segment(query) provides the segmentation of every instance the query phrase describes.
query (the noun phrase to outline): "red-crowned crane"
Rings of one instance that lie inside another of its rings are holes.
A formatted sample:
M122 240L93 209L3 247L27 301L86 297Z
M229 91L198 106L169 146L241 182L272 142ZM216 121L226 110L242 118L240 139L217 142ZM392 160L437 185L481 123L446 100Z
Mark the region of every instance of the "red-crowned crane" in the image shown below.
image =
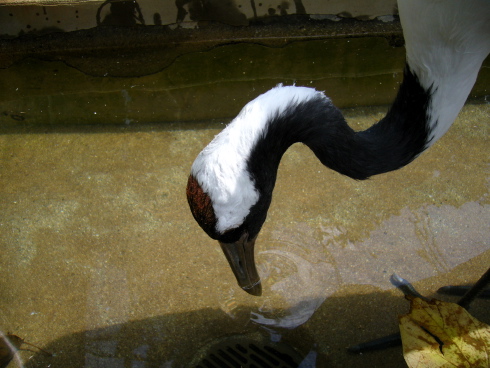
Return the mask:
M475 82L482 63L490 51L490 0L398 0L399 12L406 45L406 64L402 83L394 101L386 116L367 130L357 132L348 126L341 113L324 93L305 87L279 85L249 102L238 115L198 156L192 166L187 188L187 198L194 218L210 237L219 241L240 286L250 294L261 295L261 286L254 259L254 243L265 220L270 205L279 163L285 151L294 143L301 142L308 146L325 166L354 179L365 179L371 176L395 170L409 163L438 140L451 126L465 102Z

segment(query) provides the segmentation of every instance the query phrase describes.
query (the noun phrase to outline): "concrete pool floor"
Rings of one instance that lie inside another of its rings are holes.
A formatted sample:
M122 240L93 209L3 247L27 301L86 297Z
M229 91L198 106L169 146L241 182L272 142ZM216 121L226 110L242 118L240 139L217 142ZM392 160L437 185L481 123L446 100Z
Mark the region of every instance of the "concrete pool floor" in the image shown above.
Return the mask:
M269 333L288 342L304 354L314 352L318 367L404 367L401 348L360 355L346 354L347 346L397 331L397 316L408 311L408 302L390 285L389 276L394 272L411 281L423 295L432 296L441 285L474 283L490 265L489 157L488 140L490 104L467 105L452 128L438 143L406 168L359 183L324 168L304 145L294 145L283 158L268 219L258 239L256 251L260 272L264 279L264 295L259 298L249 297L239 290L217 243L206 236L193 220L186 202L185 189L190 166L201 149L222 129L223 124L189 123L115 127L39 127L28 130L3 130L0 135L0 186L2 211L0 215L1 269L0 330L15 334L56 354L52 358L24 351L21 355L30 367L184 367L199 349L211 340L238 333ZM381 118L387 108L361 108L344 111L354 129L365 128ZM488 301L478 300L471 312L483 321L489 323ZM252 317L268 329L249 321Z

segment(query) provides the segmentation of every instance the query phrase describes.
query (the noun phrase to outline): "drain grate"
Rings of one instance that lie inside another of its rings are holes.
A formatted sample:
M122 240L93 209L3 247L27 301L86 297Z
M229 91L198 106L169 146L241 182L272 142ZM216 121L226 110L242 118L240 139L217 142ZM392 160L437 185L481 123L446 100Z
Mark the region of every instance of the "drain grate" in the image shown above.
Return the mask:
M303 359L299 353L286 343L277 343L271 342L266 339L259 339L244 335L239 335L225 338L207 345L202 349L198 355L197 363L193 363L190 367L201 368L297 368Z

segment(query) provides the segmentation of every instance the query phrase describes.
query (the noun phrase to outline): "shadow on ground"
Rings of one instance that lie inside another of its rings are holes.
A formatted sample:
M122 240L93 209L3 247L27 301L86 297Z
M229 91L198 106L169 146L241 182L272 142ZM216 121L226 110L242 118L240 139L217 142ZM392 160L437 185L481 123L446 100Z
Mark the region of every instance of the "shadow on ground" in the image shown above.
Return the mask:
M309 357L301 367L353 367L367 364L371 367L405 367L401 347L361 354L350 354L345 350L350 345L383 336L397 331L397 316L408 310L408 303L402 296L394 297L384 292L366 294L340 298L333 297L326 300L309 321L295 330L273 331L262 328L252 323L244 325L236 322L246 317L246 310L241 311L243 315L234 320L219 309L208 308L190 312L165 315L80 332L64 336L45 346L46 350L54 354L52 358L40 353L35 355L27 362L26 367L108 367L112 368L143 367L189 367L192 360L204 345L227 336L238 334L259 334L263 336L282 335L282 341L293 347L304 357ZM475 315L484 316L489 301L476 301L472 311ZM345 310L346 305L356 306L351 310ZM326 349L318 348L318 340ZM352 341L352 336L356 336L356 340ZM361 309L365 313L357 313Z

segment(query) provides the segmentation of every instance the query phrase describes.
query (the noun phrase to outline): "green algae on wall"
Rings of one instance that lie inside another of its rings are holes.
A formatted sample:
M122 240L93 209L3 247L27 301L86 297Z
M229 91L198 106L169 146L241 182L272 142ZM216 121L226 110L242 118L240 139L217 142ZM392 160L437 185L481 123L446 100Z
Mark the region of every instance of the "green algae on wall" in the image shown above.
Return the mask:
M183 54L163 70L148 75L124 77L94 76L58 61L46 61L30 58L26 59L0 71L0 127L20 127L28 125L87 124L125 124L219 119L225 121L235 116L248 101L279 83L309 86L324 91L340 108L347 107L388 104L393 100L401 80L405 57L405 48L392 46L384 37L299 40L280 47L273 47L251 42L232 43L211 48L207 50ZM473 94L486 96L489 76L488 68L483 68ZM100 58L100 66L104 68L104 58Z

